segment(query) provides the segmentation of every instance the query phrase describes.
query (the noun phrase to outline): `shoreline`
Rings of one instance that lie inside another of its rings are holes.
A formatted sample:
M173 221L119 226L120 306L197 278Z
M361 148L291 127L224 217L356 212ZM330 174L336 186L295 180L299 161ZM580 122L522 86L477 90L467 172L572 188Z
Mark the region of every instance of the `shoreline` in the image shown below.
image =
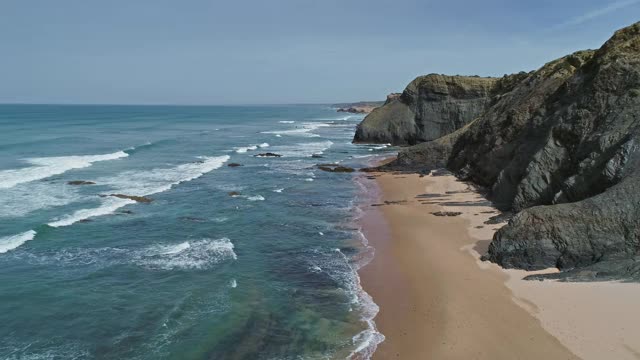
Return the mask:
M483 203L467 207L478 214L472 221L463 217L439 217L429 213L444 210L433 201L435 193L453 192L447 196L458 202L479 202L465 185L445 176L438 177L409 174L372 173L376 178L370 181L379 187L380 201L393 202L388 205L368 207L361 221L362 231L375 251L375 258L359 271L362 286L380 308L374 320L378 329L386 338L377 348L372 359L511 359L515 358L526 359L578 359L563 344L543 329L539 321L512 300L512 292L504 285L509 276L494 269L481 269L469 252L470 247L487 245L472 237L468 230L474 228L478 237L485 238L494 231L492 226L475 229L476 225L499 213Z
M359 270L361 285L379 307L379 313L374 319L377 328L386 338L377 348L371 359L540 359L640 359L640 338L633 335L640 333L640 325L634 317L640 293L640 285L631 283L607 282L574 283L553 281L529 281L522 278L537 272L501 268L496 264L481 261L480 256L485 253L495 231L506 223L485 224L492 217L501 213L469 185L458 180L452 175L420 177L416 174L370 173L363 185L378 195L378 206L368 206L359 222L363 233L375 251L374 259ZM461 213L456 216L436 216L431 213L441 211ZM552 272L558 269L548 269L541 272Z

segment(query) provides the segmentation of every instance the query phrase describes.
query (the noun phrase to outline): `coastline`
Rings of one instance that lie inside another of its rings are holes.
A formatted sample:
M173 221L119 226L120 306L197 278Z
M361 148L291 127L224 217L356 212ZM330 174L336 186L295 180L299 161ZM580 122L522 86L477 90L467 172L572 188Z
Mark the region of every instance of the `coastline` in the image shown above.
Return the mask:
M372 359L417 359L426 358L449 359L513 359L515 354L519 359L577 359L575 355L554 337L544 330L538 320L512 300L512 293L505 285L509 275L495 269L481 269L467 250L475 246L485 246L489 243L475 239L489 239L495 226L475 227L497 213L475 194L466 190L467 186L454 180L452 176L422 177L412 174L374 174L376 186L380 189L380 201L402 201L402 203L369 207L361 221L364 234L376 251L374 259L360 270L361 283L365 291L371 295L380 309L375 319L377 328L386 338L377 348ZM442 194L458 203L467 202L476 206L466 206L477 215L473 221L463 217L440 217L429 214L443 209L433 201L434 196L415 197L425 193ZM475 229L471 235L469 229Z
M528 281L523 278L534 273L520 270L506 270L494 264L480 261L495 231L505 223L485 224L491 217L500 214L487 200L467 184L450 175L420 177L415 174L371 173L365 185L379 195L378 206L369 206L360 221L364 234L375 251L375 258L359 271L362 286L380 308L374 320L378 329L386 338L377 348L372 360L425 358L448 359L593 359L610 358L631 360L640 358L640 340L634 334L640 333L640 324L635 320L636 300L640 298L640 285L613 282L587 283L572 283L552 281ZM435 216L430 213L439 211L460 212L459 216Z

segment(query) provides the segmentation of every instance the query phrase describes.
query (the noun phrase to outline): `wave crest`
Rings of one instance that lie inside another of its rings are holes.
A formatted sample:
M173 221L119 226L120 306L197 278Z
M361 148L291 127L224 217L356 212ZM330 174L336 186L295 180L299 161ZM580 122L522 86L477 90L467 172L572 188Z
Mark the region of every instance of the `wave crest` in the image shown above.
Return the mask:
M78 156L80 155L53 157L42 157L25 159L25 161L33 166L18 169L0 170L0 188L11 188L18 184L42 179L61 174L73 169L85 168L90 166L95 162L113 160L130 156L125 151L119 151L110 154Z

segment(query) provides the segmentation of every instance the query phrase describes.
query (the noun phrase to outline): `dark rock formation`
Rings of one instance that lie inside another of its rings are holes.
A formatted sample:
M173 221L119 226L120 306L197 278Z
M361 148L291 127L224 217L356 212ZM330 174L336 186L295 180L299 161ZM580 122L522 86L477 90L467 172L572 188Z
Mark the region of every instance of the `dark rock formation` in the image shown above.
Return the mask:
M337 164L318 164L316 167L321 170L329 172L348 173L354 172L356 170L355 169Z
M282 155L274 153L268 152L267 153L263 153L255 155L253 156L256 157L282 157Z
M369 113L378 107L382 106L384 102L380 101L360 101L362 102L338 104L332 105L337 108L337 112L343 112L360 114L361 113ZM394 94L390 94L390 96Z
M507 267L538 269L555 266L575 275L579 268L592 275L575 278L600 278L599 273L614 278L636 277L639 273L640 245L640 40L640 22L619 31L598 50L578 52L551 62L522 78L510 77L483 113L466 126L435 140L402 150L396 161L386 165L382 169L423 171L445 166L462 179L472 181L490 190L488 195L501 209L510 209L518 213L496 233L485 258Z
M451 217L458 216L462 214L462 212L441 211L440 211L436 212L432 212L431 214L435 216L446 217Z
M227 194L232 197L236 197L241 195L241 193L236 191L232 191Z
M140 203L150 203L154 200L152 199L147 197L141 196L137 196L121 194L111 194L107 195L100 195L101 197L112 196L110 197L115 197L123 199L128 199L133 200Z
M95 183L96 182L89 181L77 180L73 180L75 181L70 181L66 183L69 185L75 185L73 186L82 185L94 185Z
M354 138L354 143L390 143L394 145L410 145L439 138L462 127L482 114L496 98L511 88L517 80L525 76L525 74L512 75L501 78L489 78L462 76L451 76L432 74L424 76L420 76L410 83L401 95L389 96L385 105L372 111L358 126Z
M357 107L350 107L348 108L340 108L336 111L338 112L357 113L368 113L373 110L373 108Z
M244 165L237 163L236 163L230 163L226 166L231 167L240 167Z

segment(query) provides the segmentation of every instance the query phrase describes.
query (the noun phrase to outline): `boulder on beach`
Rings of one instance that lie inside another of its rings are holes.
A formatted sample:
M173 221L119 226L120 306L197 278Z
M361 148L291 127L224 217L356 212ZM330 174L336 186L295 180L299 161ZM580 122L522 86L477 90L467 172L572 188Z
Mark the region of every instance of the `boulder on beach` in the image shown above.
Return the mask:
M431 214L435 216L437 216L444 217L442 216L449 217L458 216L462 214L462 212L443 211L440 211L436 212L432 212Z

